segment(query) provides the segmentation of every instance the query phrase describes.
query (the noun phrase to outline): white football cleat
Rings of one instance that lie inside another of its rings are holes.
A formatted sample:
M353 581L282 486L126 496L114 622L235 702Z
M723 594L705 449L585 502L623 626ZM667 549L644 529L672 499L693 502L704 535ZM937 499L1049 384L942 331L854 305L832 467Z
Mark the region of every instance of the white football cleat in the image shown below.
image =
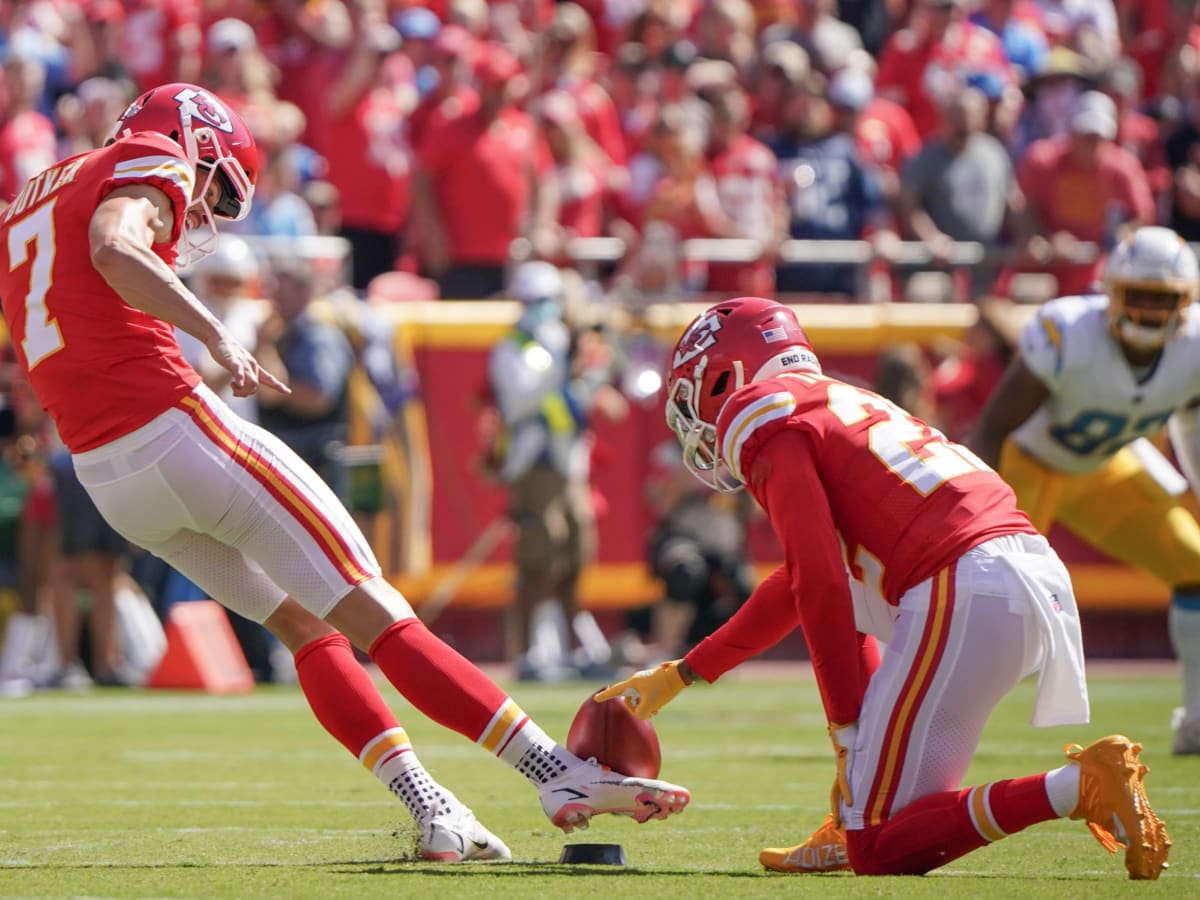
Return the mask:
M629 815L641 824L651 819L664 819L683 810L691 800L688 789L661 780L630 777L600 765L593 757L578 764L540 787L539 791L543 808L553 824L568 834L576 829L586 829L592 816L600 814Z
M451 808L427 819L420 824L419 852L422 859L447 862L458 862L472 860L511 860L511 853L506 844L489 831L477 820L472 811L454 798L450 798Z
M1172 722L1172 727L1174 731L1173 748L1174 755L1193 755L1200 754L1200 719L1187 719L1183 708L1177 708L1173 711Z

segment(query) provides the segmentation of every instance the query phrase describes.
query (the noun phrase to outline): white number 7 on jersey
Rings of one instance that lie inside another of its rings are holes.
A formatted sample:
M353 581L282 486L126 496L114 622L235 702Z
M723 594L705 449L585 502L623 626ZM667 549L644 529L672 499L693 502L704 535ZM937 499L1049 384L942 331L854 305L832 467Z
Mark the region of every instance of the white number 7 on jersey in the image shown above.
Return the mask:
M33 244L29 290L25 298L25 312L24 335L21 344L30 371L42 360L63 347L64 343L57 322L52 318L44 300L50 286L55 252L53 210L56 202L52 200L11 226L8 235L8 250L11 270L25 263L29 257L29 245Z

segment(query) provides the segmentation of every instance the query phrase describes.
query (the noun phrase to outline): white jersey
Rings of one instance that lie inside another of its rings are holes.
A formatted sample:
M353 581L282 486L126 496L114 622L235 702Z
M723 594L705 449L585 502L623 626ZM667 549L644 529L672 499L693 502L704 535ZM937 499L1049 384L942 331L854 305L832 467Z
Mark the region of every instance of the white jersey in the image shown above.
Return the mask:
M1200 315L1186 315L1156 363L1144 372L1136 372L1124 357L1107 321L1107 295L1066 296L1046 303L1025 325L1018 340L1025 366L1045 384L1051 394L1043 405L1012 434L1015 442L1051 469L1071 474L1089 473L1100 467L1123 446L1161 430L1173 412L1200 395Z

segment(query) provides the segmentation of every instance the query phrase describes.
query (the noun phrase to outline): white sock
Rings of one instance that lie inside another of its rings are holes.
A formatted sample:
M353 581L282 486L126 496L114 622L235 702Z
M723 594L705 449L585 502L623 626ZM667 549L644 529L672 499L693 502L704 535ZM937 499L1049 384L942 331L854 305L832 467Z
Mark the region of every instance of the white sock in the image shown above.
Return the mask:
M424 768L414 751L405 731L401 728L388 730L367 744L359 758L385 786L403 802L415 820L420 821L428 817L450 809L454 796L434 780Z
M48 644L52 644L52 625L46 617L35 614L17 612L10 616L5 627L3 645L0 649L0 680L15 678L35 678L37 666L46 653Z
M497 715L497 719L513 721L513 732L507 740L501 739L500 746L495 755L523 775L535 786L544 784L563 773L579 762L578 758L549 737L535 722L520 711L510 698ZM492 731L493 726L485 730L485 735Z
M1200 608L1193 609L1178 602L1172 602L1169 610L1168 623L1172 646L1181 666L1181 672L1184 719L1188 721L1200 719ZM1188 596L1189 601L1196 599Z
M1077 805L1079 800L1080 770L1078 764L1070 763L1045 774L1045 786L1049 801L1056 814L1061 818L1067 817Z

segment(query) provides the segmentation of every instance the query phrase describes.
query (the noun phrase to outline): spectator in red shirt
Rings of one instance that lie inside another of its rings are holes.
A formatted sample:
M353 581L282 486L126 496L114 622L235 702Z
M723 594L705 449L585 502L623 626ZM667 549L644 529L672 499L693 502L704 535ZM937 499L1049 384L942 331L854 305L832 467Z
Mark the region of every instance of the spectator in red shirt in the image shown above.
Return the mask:
M868 71L859 65L862 56L854 56L855 63L840 70L830 80L828 95L834 107L854 115L853 132L860 156L878 169L885 197L893 200L899 188L899 173L904 163L921 149L921 141L911 116L904 107L893 101L875 94Z
M547 170L548 156L531 116L515 104L528 83L516 58L500 44L485 44L476 70L480 85L480 105L475 112L431 125L418 150L419 165L413 176L414 231L422 236L419 252L425 273L437 280L443 299L479 299L503 291L511 242L522 235L532 239L537 250L552 227L551 185L538 183Z
M641 11L641 6L636 3L630 3L625 0L579 0L579 4L587 12L593 23L597 38L597 52L613 58L619 53L621 45L631 40L628 33L632 21Z
M1035 142L1018 162L1017 177L1033 218L1034 235L1027 244L1027 252L1033 263L1025 271L1048 272L1058 278L1058 294L1088 293L1099 272L1106 250L1124 231L1155 221L1155 208L1147 176L1137 158L1115 143L1117 125L1115 105L1105 94L1091 90L1083 95L1070 121L1071 133L1064 139L1050 138ZM1087 252L1086 243L1092 243L1101 251L1098 256Z
M568 266L574 264L568 252L570 241L577 237L597 237L603 233L605 224L605 201L609 183L610 160L588 135L578 114L574 98L564 91L554 90L544 95L538 104L538 115L552 162L552 167L547 176L554 181L554 193L558 202L557 226L549 248L549 259L560 265Z
M415 148L419 147L432 123L471 114L478 108L479 94L470 81L475 51L475 39L461 25L449 24L441 27L431 44L430 63L436 75L436 84L420 98L417 106L409 116L407 125L410 144Z
M627 43L620 47L606 80L606 88L618 113L627 160L641 149L646 135L657 116L660 103L657 93L654 76L649 67L644 46L634 43Z
M342 0L324 0L319 4L287 0L274 3L256 29L262 51L280 73L277 89L279 98L296 104L305 115L306 125L305 142L312 143L324 128L323 111L325 91L341 65L352 38L352 27L346 5Z
M399 56L400 36L391 26L370 16L356 20L353 46L336 78L325 88L323 116L325 125L313 147L329 161L327 178L338 189L342 207L342 235L350 242L352 287L362 291L375 276L393 270L401 251L400 232L408 220L413 160L403 130L404 118L417 101L411 83L394 80L387 68L393 63L408 63Z
M750 262L710 263L706 290L743 295L774 293L774 266L778 248L786 231L787 215L782 188L777 177L777 160L769 147L745 133L749 118L747 98L740 87L732 86L711 95L712 122L709 135L707 169L715 187L717 203L709 222L713 237L747 239L757 241L762 251L761 257Z
M121 58L142 91L163 83L196 81L200 73L202 61L202 36L199 25L200 0L124 0L125 15L121 30Z
M958 88L970 72L992 70L1003 74L1007 80L1012 80L1012 74L1002 44L993 33L966 20L964 0L916 0L909 26L893 34L884 45L880 53L876 86L879 94L900 103L910 111L919 134L924 138L937 130L938 108L943 99Z
M542 42L540 58L542 91L552 88L564 90L574 98L580 118L589 135L605 152L614 164L623 165L626 161L625 144L618 112L607 92L595 79L596 43L594 27L586 12L576 3L557 4L553 21Z
M253 29L247 22L234 18L224 18L212 23L205 35L206 52L202 84L219 93L239 115L244 115L247 104L270 102L274 101L275 87L279 74L258 48L257 38Z
M720 212L713 179L704 164L704 133L680 116L669 123L659 137L662 168L657 179L650 188L643 207L639 241L636 252L630 254L644 290L652 290L655 283L660 287L672 284L676 289L693 292L704 288L707 278L707 263L702 260L685 260L680 253L680 242L690 239L711 237L714 233L713 222ZM667 265L673 265L676 271L666 271Z
M669 104L661 107L643 143L642 149L631 158L628 166L616 174L619 180L614 189L612 204L615 218L612 224L613 233L631 245L635 243L646 222L647 212L660 182L674 169L679 169L678 159L688 155L680 146L686 143L702 145L703 139L681 106Z
M1133 59L1138 66L1144 83L1144 95L1149 98L1157 98L1163 86L1162 76L1172 41L1172 0L1117 0L1116 5L1122 43L1126 54Z
M36 105L41 95L45 77L45 65L35 58L14 52L9 55L3 64L3 111L0 115L0 206L7 206L30 178L52 165L58 159L56 129L50 118L37 110Z

